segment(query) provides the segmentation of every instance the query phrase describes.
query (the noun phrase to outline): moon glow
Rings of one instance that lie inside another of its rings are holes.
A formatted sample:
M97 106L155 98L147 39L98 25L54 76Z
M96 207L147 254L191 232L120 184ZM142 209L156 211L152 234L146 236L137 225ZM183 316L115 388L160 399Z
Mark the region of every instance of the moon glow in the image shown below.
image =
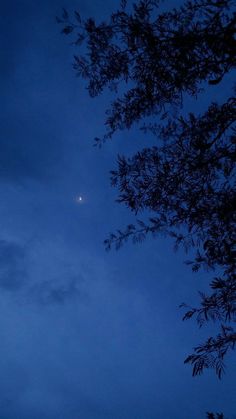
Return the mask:
M75 199L76 203L81 204L82 204L84 200L82 196L80 195L76 196Z

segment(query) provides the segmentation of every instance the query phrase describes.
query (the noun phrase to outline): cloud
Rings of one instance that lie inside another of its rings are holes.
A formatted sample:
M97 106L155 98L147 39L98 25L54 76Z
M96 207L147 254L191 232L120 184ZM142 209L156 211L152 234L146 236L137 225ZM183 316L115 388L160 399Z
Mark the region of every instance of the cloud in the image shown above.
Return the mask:
M81 288L81 280L77 278L68 278L65 274L65 277L62 281L59 277L51 281L50 279L39 282L29 289L29 293L28 294L32 300L42 305L59 304L63 304L69 301L77 299L75 298L85 299L86 295Z
M17 291L21 289L25 284L28 276L26 266L26 252L25 247L18 243L4 240L0 240L0 288L4 289L8 291Z
M23 244L14 240L6 240L2 239L0 242L0 289L7 291L11 297L17 294L17 301L29 304L48 306L53 305L62 305L68 302L73 302L79 299L81 303L87 301L88 297L84 272L81 269L78 264L73 264L69 254L64 254L67 250L63 247L58 255L49 245L39 245L38 241L31 240ZM45 261L45 247L48 258Z

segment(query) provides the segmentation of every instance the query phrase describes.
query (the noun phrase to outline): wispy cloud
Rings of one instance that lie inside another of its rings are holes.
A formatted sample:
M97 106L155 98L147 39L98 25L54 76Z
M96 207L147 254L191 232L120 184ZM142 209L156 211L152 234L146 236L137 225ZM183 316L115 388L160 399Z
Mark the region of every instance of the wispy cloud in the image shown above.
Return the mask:
M10 291L17 291L21 289L25 284L28 278L27 270L26 265L26 252L25 247L18 243L4 240L0 240L0 288Z
M66 277L62 280L59 278L52 279L48 279L38 283L33 286L29 288L28 295L30 299L34 302L44 305L58 304L62 304L79 298L80 300L86 298L86 294L81 288L81 280L77 278Z

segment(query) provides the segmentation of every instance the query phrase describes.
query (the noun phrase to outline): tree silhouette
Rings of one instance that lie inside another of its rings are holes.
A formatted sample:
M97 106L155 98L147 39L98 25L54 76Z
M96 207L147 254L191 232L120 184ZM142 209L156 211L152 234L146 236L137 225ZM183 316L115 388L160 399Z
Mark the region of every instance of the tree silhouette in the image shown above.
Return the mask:
M142 131L153 136L157 145L142 150L131 157L119 156L117 169L111 172L111 183L119 192L118 200L136 214L151 212L148 221L140 220L113 234L104 242L108 250L113 244L117 249L130 238L135 242L142 241L148 235L166 234L174 238L176 246L183 245L186 250L191 249L195 251L194 259L186 262L197 272L201 267L217 271L217 276L210 283L210 295L201 294L200 308L187 308L184 319L195 316L200 327L210 320L221 322L219 334L196 347L193 354L184 361L193 365L193 375L200 374L206 368L214 368L220 379L224 368L224 358L229 349L234 349L236 342L236 334L232 326L236 319L235 242L235 208L236 198L234 178L235 162L236 102L234 89L224 103L211 103L207 109L198 114L184 112L184 101L187 95L199 98L200 93L222 82L227 73L232 72L236 65L236 14L231 0L210 0L188 1L181 7L165 12L159 12L159 1L145 0L137 2L131 7L123 0L119 10L111 15L110 21L97 24L90 18L84 21L76 11L72 21L66 9L58 20L63 26L62 33L75 35L74 44L76 48L81 46L81 55L74 55L74 68L77 74L88 81L88 93L93 97L102 93L106 86L114 92L115 98L107 112L105 136L95 141L98 145L110 138L117 130L130 129L134 123L143 121Z

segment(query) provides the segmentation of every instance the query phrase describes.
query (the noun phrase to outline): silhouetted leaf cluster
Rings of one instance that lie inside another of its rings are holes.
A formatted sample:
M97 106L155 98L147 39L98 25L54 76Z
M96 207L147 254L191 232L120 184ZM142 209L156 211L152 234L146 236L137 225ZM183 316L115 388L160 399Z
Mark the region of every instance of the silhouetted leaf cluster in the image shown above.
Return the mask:
M214 368L219 378L221 378L225 368L223 360L225 356L229 349L235 349L236 341L236 333L234 333L233 328L222 325L221 328L221 332L214 338L210 337L205 343L194 348L195 352L194 354L188 356L184 363L189 363L193 365L193 375L200 375L204 369L209 368Z
M224 417L223 413L215 413L215 414L211 412L207 412L207 419L224 419Z
M74 56L74 68L77 74L88 81L88 91L92 97L101 94L107 86L116 96L107 112L106 126L107 130L102 140L97 139L98 144L110 137L118 130L128 129L136 122L148 117L152 122L142 127L143 131L155 137L158 145L145 148L131 157L119 156L117 168L111 172L111 183L119 192L118 201L126 205L135 215L150 211L149 221L138 220L124 229L111 234L105 242L107 250L114 244L117 249L130 238L134 242L142 242L149 233L154 236L162 234L173 237L176 249L181 244L187 251L191 249L195 251L194 259L187 262L196 273L201 267L219 272L219 277L211 281L211 295L201 294L201 303L199 308L189 308L184 317L188 319L195 316L200 327L210 320L222 323L219 335L196 347L194 353L184 361L193 365L193 375L199 374L206 368L214 368L220 378L224 369L223 359L227 352L235 347L235 334L231 326L236 319L235 246L235 214L236 202L235 183L236 101L234 94L222 103L212 102L207 110L198 114L181 115L184 97L188 95L196 97L208 86L218 85L236 65L236 17L231 0L198 0L185 2L182 7L166 12L158 12L158 1L139 0L128 10L127 2L123 0L120 9L111 15L109 22L96 23L92 18L82 21L77 11L72 22L66 10L58 21L64 25L62 32L66 34L74 34L76 47L82 44L81 53Z
M86 41L87 52L81 56L76 55L74 65L77 74L88 80L88 89L91 96L95 96L101 93L106 86L110 87L117 83L125 82L127 86L132 85L122 96L114 101L109 111L106 123L108 131L104 138L110 137L117 129L129 128L133 123L148 115L162 112L170 105L181 106L183 92L194 96L199 92L201 83L206 81L210 84L218 84L222 79L235 65L236 61L235 28L236 16L230 13L231 0L210 0L188 1L180 8L155 16L158 11L158 2L144 0L133 4L133 13L128 13L125 9L125 1L122 8L111 15L110 22L96 24L94 20L90 18L83 22L77 19L73 22L69 22L68 13L64 11L61 21L65 23L63 31L66 35L74 31L75 37L75 42L82 37Z

